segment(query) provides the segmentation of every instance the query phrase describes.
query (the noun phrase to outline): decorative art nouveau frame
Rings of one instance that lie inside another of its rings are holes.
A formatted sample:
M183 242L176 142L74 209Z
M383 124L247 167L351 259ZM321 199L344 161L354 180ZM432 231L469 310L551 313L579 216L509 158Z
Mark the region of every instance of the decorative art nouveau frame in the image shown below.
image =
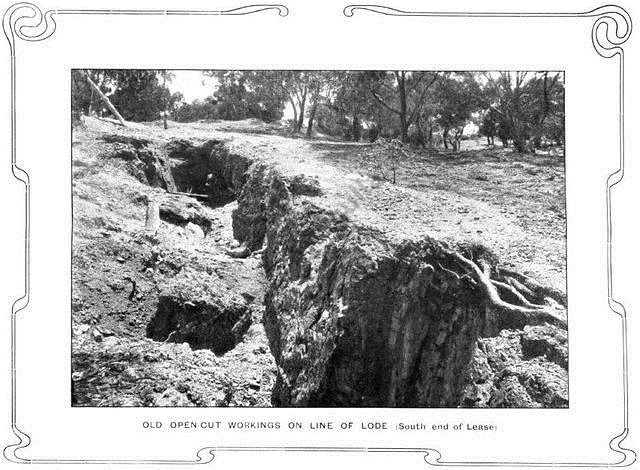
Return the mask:
M30 445L31 439L27 430L23 430L17 419L17 409L21 404L16 372L20 364L16 363L16 346L18 339L15 320L30 302L31 227L31 191L30 174L20 165L17 128L17 94L16 71L21 41L35 42L48 40L56 30L56 17L65 15L146 16L231 16L275 13L283 17L290 15L287 6L275 4L253 4L227 10L162 10L56 9L43 12L34 4L23 2L9 6L3 17L3 28L10 48L11 168L13 175L23 186L24 198L21 202L24 206L24 285L22 294L14 302L11 309L11 336L9 345L11 364L11 425L15 440L4 447L4 458L17 463L54 464L80 463L85 464L203 464L212 462L215 452L250 451L410 452L422 454L426 463L435 466L537 466L562 467L629 466L635 461L636 454L623 443L629 431L629 400L627 332L627 316L624 306L614 297L614 276L616 272L612 263L612 238L611 195L613 188L623 179L625 167L625 59L623 45L630 37L632 26L630 14L620 6L608 5L582 12L565 13L485 12L470 12L406 11L382 5L349 5L344 8L342 20L356 21L358 16L373 15L437 18L463 18L473 22L489 18L593 18L591 37L594 50L605 60L614 60L618 62L619 107L617 129L619 141L618 168L606 178L606 220L607 292L609 309L618 316L621 324L622 348L619 352L622 368L619 378L623 405L620 414L619 432L610 439L609 445L618 457L609 461L527 461L501 460L456 461L438 450L427 447L417 448L336 445L332 446L290 446L286 445L224 446L211 445L197 450L192 460L117 459L54 459L45 457L23 458L18 453ZM286 21L296 20L293 14Z

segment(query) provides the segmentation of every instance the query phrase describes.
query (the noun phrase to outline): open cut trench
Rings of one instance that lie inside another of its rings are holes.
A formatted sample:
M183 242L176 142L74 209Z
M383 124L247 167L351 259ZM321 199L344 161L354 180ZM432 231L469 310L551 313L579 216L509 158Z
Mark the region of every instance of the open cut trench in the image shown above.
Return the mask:
M490 251L481 246L452 245L431 238L399 241L323 206L321 187L317 179L303 175L285 176L275 166L230 153L222 141L208 141L199 147L187 141L172 141L166 148L177 193L190 193L212 208L237 199L232 221L234 237L250 251L263 250L262 258L268 283L263 323L279 372L271 400L275 406L512 407L567 407L566 300L563 295L517 272L504 269ZM214 303L177 296L161 296L157 313L147 329L149 336L164 341L186 341L222 353L242 338L247 313L233 308L220 308ZM173 223L198 222L165 209L163 219Z
M166 193L157 193L147 198L147 216L156 217L171 224L193 231L192 225L200 227L202 236L206 237L219 220L212 211L235 200L237 196L234 188L241 188L248 165L247 161L229 153L222 142L212 140L198 146L187 141L175 140L163 147L155 144L149 140L117 135L108 135L103 139L113 145L113 152L109 157L124 164L125 169L141 182L150 186L165 189ZM241 342L251 323L251 308L242 296L228 292L225 285L207 272L203 272L186 267L162 282L155 312L146 327L146 337L159 341L187 343L194 349L209 349L218 354L224 354ZM154 252L154 257L147 265L153 270L159 258L158 252Z

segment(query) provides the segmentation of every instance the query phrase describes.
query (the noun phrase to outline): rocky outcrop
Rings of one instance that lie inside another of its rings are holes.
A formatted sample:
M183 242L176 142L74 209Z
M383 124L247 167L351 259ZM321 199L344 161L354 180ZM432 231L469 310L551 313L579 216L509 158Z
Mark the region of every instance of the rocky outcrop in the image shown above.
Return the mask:
M277 406L338 406L453 407L463 406L558 407L567 405L566 364L562 365L563 314L551 313L534 303L545 299L537 298L533 286L516 289L508 282L521 282L501 274L494 256L481 246L449 244L430 238L407 240L387 235L314 202L314 197L293 194L290 180L268 165L256 164L250 168L234 214L234 236L254 251L264 245L263 261L270 284L265 301L264 324L279 372L272 400ZM509 343L505 361L499 348L490 349L496 340ZM534 331L522 329L535 324L545 325Z
M568 373L566 331L551 325L540 326L528 326L521 330L502 330L498 336L478 339L475 352L467 372L468 383L462 395L461 406L473 407L568 407Z

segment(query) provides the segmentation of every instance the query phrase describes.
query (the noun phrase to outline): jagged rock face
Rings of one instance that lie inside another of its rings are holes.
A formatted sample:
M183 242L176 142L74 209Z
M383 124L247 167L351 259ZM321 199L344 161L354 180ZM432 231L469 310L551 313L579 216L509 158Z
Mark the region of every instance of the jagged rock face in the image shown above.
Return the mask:
M272 168L256 164L250 170L234 213L234 235L253 250L260 248L266 240L262 259L271 285L265 299L264 325L279 372L272 399L276 406L388 406L401 407L516 406L521 407L566 406L566 368L551 361L564 356L560 329L548 325L535 331L516 330L517 340L509 340L513 351L507 365L499 362L500 353L491 352L489 346L500 331L522 323L522 318L496 311L469 276L464 276L447 246L430 238L417 241L390 241L383 233L358 225L342 215L314 204L313 197L296 197L289 181Z
M128 172L130 173L140 181L153 187L159 187L171 191L176 191L176 186L166 153L162 149L155 147L150 140L114 134L112 134L101 137L105 141L114 145L110 157L120 159L126 162Z
M281 220L269 234L264 263L271 281L271 288L266 299L265 328L281 372L274 393L274 404L285 406L457 406L465 381L464 373L472 356L477 338L487 326L487 311L480 298L452 275L433 266L450 262L437 243L428 240L422 243L409 242L396 246L384 243L384 234L354 229L345 218L322 211L310 204L303 204Z

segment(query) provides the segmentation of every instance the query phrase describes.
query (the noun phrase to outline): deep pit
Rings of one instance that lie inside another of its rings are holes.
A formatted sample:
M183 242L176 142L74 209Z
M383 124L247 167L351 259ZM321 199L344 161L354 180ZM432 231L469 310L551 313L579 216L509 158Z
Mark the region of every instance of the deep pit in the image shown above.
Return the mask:
M171 162L173 178L176 184L177 191L188 194L193 194L209 206L215 208L229 203L237 199L239 193L244 183L244 176L250 165L250 160L230 153L222 141L210 140L199 146L185 140L172 140L166 147L167 156Z

